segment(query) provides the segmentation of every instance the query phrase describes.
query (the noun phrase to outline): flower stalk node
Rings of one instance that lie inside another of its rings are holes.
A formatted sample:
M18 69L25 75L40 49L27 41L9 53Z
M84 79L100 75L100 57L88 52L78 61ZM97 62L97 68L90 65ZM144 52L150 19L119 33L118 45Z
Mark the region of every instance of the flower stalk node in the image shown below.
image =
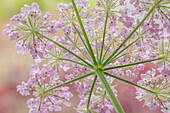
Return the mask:
M97 71L99 70L103 72L104 70L103 66L99 65L98 65L96 66L95 66L94 70Z

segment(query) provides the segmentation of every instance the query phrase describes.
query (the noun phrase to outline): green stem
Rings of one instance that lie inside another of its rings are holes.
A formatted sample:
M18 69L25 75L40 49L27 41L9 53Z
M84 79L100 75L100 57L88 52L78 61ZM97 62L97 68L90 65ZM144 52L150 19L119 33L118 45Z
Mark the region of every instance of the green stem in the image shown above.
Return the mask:
M99 54L98 50L97 39L98 38L95 38L96 48L97 60L98 65L99 63L99 57L97 56L99 56L98 52Z
M88 111L89 107L91 97L94 87L95 84L97 79L97 75L96 75L93 81L93 83L91 87L91 88L88 99L87 104L87 109Z
M170 23L170 20L166 14L161 10L160 9L161 13L169 20Z
M104 75L102 71L100 70L96 70L97 75L102 83L106 91L109 96L114 107L117 113L124 113L124 112L120 104L114 94L111 88Z
M113 67L106 68L103 70L108 70L120 68L131 66L135 65L149 62L154 61L160 60L164 58L156 58L158 59L153 59L139 62L129 64L117 66Z
M109 61L117 52L117 51L121 50L120 49L126 42L135 32L143 23L153 11L155 9L155 5L153 5L153 6L148 13L143 19L137 26L128 36L119 46L110 56L103 64L102 66L106 66L106 65Z
M29 25L30 23L31 28L33 28L32 21L32 20L28 14L27 13L26 11L25 15L26 14L28 19Z
M122 57L128 54L126 53L124 53L124 54L118 57L114 58L112 58L109 62L109 63L113 62Z
M145 2L137 0L138 2L151 5L151 3L147 2Z
M51 91L55 89L66 85L79 80L94 74L94 72L89 72L91 73L88 73L82 76L69 81L59 85L52 87L51 88L44 91L44 94Z
M121 78L113 75L109 73L105 72L104 73L104 74L119 80L132 85L142 89L149 92L153 94L155 94L155 92L150 90L138 85L127 80Z
M83 44L88 52L89 54L89 48L88 50L87 46L84 41L80 33L77 29L74 23L72 23L72 24L79 36Z
M104 28L103 37L102 43L100 57L100 61L99 59L100 63L101 63L101 62L103 51L104 44L106 32L108 18L108 13L109 13L107 10L106 15L105 24Z
M163 1L164 0L159 0L158 3L158 4Z
M71 42L83 55L92 63L91 59L82 51L79 47L75 44L74 43L68 35L66 34L67 37Z
M37 76L37 72L35 75L36 81L37 81L39 86L41 87L41 85L38 80Z
M137 39L127 46L118 53L106 64L105 65L105 66L110 63L113 62L114 58L115 58L125 50L128 48L140 39L141 38L137 38Z
M158 96L157 97L157 98L163 107L163 108L167 110L168 108L165 106L164 105Z
M162 40L162 52L164 55L164 37Z
M33 43L36 54L37 53L36 46L35 36L33 32Z
M82 31L86 41L87 45L89 49L89 52L91 53L89 53L91 57L92 58L95 65L97 65L97 62L96 62L94 54L92 49L88 38L85 30L82 22L78 11L75 3L74 0L71 0L72 4L76 14L78 20Z
M84 66L88 68L92 69L94 68L89 67L89 66L79 62L72 60L64 58L59 58L59 60L63 60L71 62Z
M103 62L108 51L114 41L112 40L109 45L108 45L104 54L101 62Z
M38 32L36 32L37 34L52 42L58 46L62 48L68 52L76 57L85 63L90 67L93 68L93 66L80 57L74 53L63 46L51 39L47 37L42 34L41 34Z

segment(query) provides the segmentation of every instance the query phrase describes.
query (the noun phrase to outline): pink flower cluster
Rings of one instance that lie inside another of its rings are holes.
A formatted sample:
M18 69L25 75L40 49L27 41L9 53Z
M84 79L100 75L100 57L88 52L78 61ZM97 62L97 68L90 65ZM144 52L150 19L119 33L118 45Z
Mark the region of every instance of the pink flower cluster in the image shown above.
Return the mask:
M26 50L27 51L30 50L30 52L32 55L34 59L38 57L39 58L43 58L43 53L52 49L52 43L42 37L37 35L36 32L39 32L47 36L48 36L51 34L57 33L58 29L61 27L61 23L60 23L55 20L51 21L51 19L50 21L51 15L48 11L42 18L41 15L41 11L37 3L33 3L32 6L25 5L22 9L21 7L21 13L14 16L14 17L10 20L14 22L14 24L10 23L11 24L7 24L7 29L4 30L4 34L10 37L11 37L11 41L15 41L17 42L16 47L18 49L18 53L24 54Z
M45 62L40 70L38 64L34 64L30 72L29 80L17 86L17 90L21 95L26 96L31 94L35 97L28 100L27 104L30 113L47 113L50 111L61 111L61 105L71 106L71 103L67 101L73 96L68 86L56 87L63 84L74 83L79 93L80 102L77 108L75 108L77 112L86 112L109 113L115 108L112 104L111 98L109 96L100 79L94 77L99 76L95 73L85 78L76 80L78 77L82 77L90 72L95 72L99 70L103 73L108 72L116 78L125 82L122 77L127 75L132 81L139 77L140 71L145 69L145 65L144 63L153 61L153 62L157 67L141 75L141 78L136 85L136 97L139 101L144 100L146 105L153 109L155 109L161 106L163 112L168 113L170 109L169 97L170 93L169 85L170 69L170 39L169 6L169 0L130 0L130 2L123 0L100 0L96 3L97 7L92 8L91 12L89 12L89 5L87 0L75 0L77 11L75 9L73 4L66 4L62 3L57 5L57 9L61 12L59 15L59 20L50 20L51 14L48 12L41 18L41 11L37 3L33 3L32 6L25 5L21 10L20 14L16 15L11 19L14 23L7 24L7 29L4 30L4 34L12 38L10 39L17 42L16 47L19 53L25 54L24 53L29 50L36 62L36 63ZM104 75L113 92L116 96L118 95L114 84L114 78ZM64 76L66 80L65 82L60 81L60 76L63 71L71 73ZM59 31L64 34L62 37L54 36ZM127 6L130 4L136 7L133 10ZM80 20L76 17L78 13L83 25L79 24ZM94 59L92 57L89 45L94 53ZM121 27L116 25L120 23L124 25ZM94 82L94 86L91 93L91 87ZM109 56L115 52L115 54L110 58ZM87 44L87 36L90 44ZM98 63L96 66L94 60ZM103 51L103 55L99 52ZM128 40L127 37L131 37Z
M17 91L19 91L21 95L26 96L31 94L36 98L32 98L27 101L27 105L29 109L29 113L48 113L48 111L61 111L61 105L63 104L67 106L70 106L71 104L68 100L73 96L71 92L69 91L69 87L66 86L60 87L49 92L44 92L47 90L51 88L55 85L58 85L63 83L63 82L59 80L59 75L52 70L49 70L47 65L44 65L42 69L40 71L38 64L34 64L33 66L32 64L32 68L29 75L30 76L29 80L25 83L26 82L22 82L22 85L18 85L17 87Z
M150 70L145 73L146 74L141 74L141 78L143 79L138 81L138 85L143 86L146 88L153 90L151 91L156 91L157 94L155 95L138 88L136 88L137 90L136 94L137 94L136 98L140 100L140 101L145 100L145 105L149 106L151 110L156 109L160 106L159 99L160 99L164 100L162 101L163 105L168 104L170 103L170 96L168 90L169 92L170 88L168 85L169 81L168 77L165 76L161 74L156 76L156 70L154 69L151 70L153 71ZM166 112L168 111L166 110L162 110Z
M97 79L94 87L94 91L91 96L91 100L89 104L89 108L88 111L86 107L87 103L89 94L92 83L95 77L93 76L89 77L82 83L84 84L80 84L83 82L81 81L75 84L76 88L77 86L77 90L79 93L80 102L77 109L76 110L81 113L84 112L90 112L107 113L111 113L111 110L112 112L114 108L110 99L106 92L106 91L102 85L102 84L99 79ZM114 85L111 84L114 82L114 79L110 77L107 77L107 80L109 80L109 83L115 95L117 96L117 92Z

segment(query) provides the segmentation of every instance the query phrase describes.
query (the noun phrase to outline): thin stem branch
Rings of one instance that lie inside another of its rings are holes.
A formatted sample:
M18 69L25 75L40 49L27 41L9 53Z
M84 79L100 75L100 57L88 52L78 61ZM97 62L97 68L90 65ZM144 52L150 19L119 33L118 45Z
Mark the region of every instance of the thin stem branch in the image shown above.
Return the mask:
M126 42L135 32L143 23L149 16L153 11L155 9L155 5L154 4L148 13L143 19L137 26L128 36L119 46L110 56L103 64L102 66L106 66L106 65L109 61L117 52L117 51L121 50L120 49Z
M131 46L141 38L137 38L136 40L131 43L123 49L112 58L108 63L108 64L116 60L114 59L120 54ZM106 63L105 65L107 65Z
M118 57L114 58L112 58L109 62L109 63L113 62L122 57L128 54L126 53L123 54Z
M91 60L80 48L75 44L74 43L68 35L66 34L67 37L71 42L83 55L92 63L93 63Z
M155 92L145 88L136 84L122 78L118 77L106 72L104 72L104 74L119 80L132 85L136 87L140 88L153 94L155 94Z
M87 65L84 64L76 61L64 58L59 58L59 60L63 60L75 63L76 64L78 64L86 67L92 69L92 68Z
M101 62L103 62L108 51L114 41L112 40L106 49L105 53L104 54Z
M167 110L168 108L165 106L164 105L158 96L157 97L157 98L163 107L163 108Z
M37 77L37 73L36 72L35 77L37 82L40 87L41 87L41 85Z
M95 38L96 50L97 57L96 55L97 59L96 57L97 60L97 63L99 63L99 57L97 56L99 56L98 52L99 54L98 50L97 39Z
M87 109L88 111L89 107L91 97L94 87L95 84L97 79L97 75L96 75L93 81L93 83L91 87L91 88L88 99L87 104Z
M170 20L166 14L161 10L160 9L161 13L169 20L170 23Z
M87 77L94 74L94 72L89 72L91 73L88 73L82 76L69 81L59 85L52 87L51 88L44 91L44 93L50 92L51 91L55 89L66 85L79 80Z
M72 23L72 24L74 28L78 34L83 44L88 52L89 54L89 48L88 50L87 46L84 41L80 33L77 29L74 23Z
M42 34L41 34L38 32L36 32L37 34L52 42L58 46L62 48L68 52L76 57L82 61L90 67L93 68L93 66L83 59L68 49L58 43L51 39L47 37Z
M120 68L131 66L139 64L141 64L145 63L159 60L163 59L162 56L161 58L153 59L139 62L129 64L117 66L113 67L106 68L103 70L108 70Z
M100 63L101 63L101 62L103 51L105 38L107 25L108 18L108 14L109 12L107 10L106 15L105 24L104 28L103 37L102 43L100 57L100 61L99 59Z
M87 35L82 22L78 11L75 3L74 0L71 0L72 4L76 14L78 20L82 31L86 41L87 45L89 49L89 52L91 53L89 53L95 65L97 65L97 63L92 49Z

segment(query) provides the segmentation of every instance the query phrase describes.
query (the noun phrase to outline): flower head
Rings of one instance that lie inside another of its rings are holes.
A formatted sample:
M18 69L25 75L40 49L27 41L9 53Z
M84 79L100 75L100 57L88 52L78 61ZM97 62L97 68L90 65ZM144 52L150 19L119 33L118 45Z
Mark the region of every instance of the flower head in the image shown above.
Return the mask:
M168 28L168 30L170 26L169 21L170 23L170 17L169 19L170 14L169 11L170 13L169 6L169 1L167 0L131 0L130 2L131 4L135 4L135 10L133 11L133 15L140 14L140 15L144 13L145 15L146 11L148 11L151 7L155 6L154 11L153 9L152 15L149 20L148 24L152 21L159 20L163 23L164 27Z
M63 83L63 82L59 80L59 75L58 75L52 71L49 70L47 65L44 65L42 69L40 70L37 64L36 64L32 66L32 69L30 73L30 77L28 81L25 83L26 82L22 82L22 85L18 85L17 87L17 91L21 92L19 93L25 96L30 95L31 91L33 94L34 98L29 99L27 103L30 110L29 112L31 113L36 111L37 112L43 113L47 113L49 109L49 111L61 111L61 109L60 105L65 104L63 105L70 106L71 104L71 103L67 101L73 96L71 92L69 92L69 87L66 86L57 88L57 89L51 91L47 91L55 85L58 85Z
M43 34L48 35L56 33L58 28L59 28L57 21L50 21L51 15L48 11L44 16L45 17L41 17L41 11L37 3L34 3L30 6L26 5L22 8L21 9L21 13L17 15L13 16L14 17L10 20L16 24L7 24L7 29L4 30L4 34L10 37L12 41L17 41L16 48L17 48L19 53L23 53L26 51L30 50L30 52L33 56L34 59L38 57L41 58L43 57L43 53L46 51L50 51L48 50L52 49L47 46L50 42L46 40L42 37L37 34L37 32L39 32Z
M145 100L144 106L145 105L146 105L150 107L150 109L157 109L159 106L159 102L162 103L167 102L165 101L170 101L170 91L169 87L170 89L168 82L169 84L169 81L167 77L161 74L156 76L156 70L154 69L153 68L151 72L150 69L147 73L143 74L141 74L141 76L142 80L138 81L138 85L142 86L153 91L153 93L142 90L143 89L136 88L137 90L136 94L137 94L136 98L140 100L138 101ZM166 107L163 108L165 108L167 107L164 105L162 105Z

